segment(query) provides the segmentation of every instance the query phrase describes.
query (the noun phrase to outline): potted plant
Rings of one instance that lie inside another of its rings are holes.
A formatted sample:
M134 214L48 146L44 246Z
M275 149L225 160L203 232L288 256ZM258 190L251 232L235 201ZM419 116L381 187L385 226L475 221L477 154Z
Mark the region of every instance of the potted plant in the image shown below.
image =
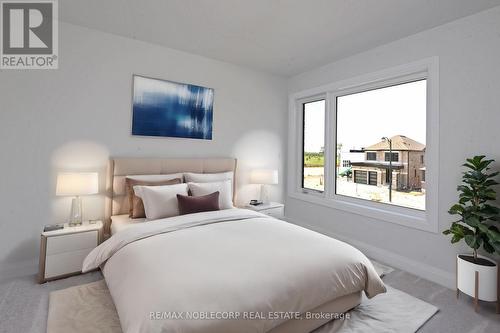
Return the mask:
M461 216L459 220L452 223L450 228L442 232L446 235L452 235L451 243L456 243L463 239L472 250L472 254L457 254L457 298L460 291L475 298L476 312L478 300L500 302L498 287L498 264L494 261L478 254L478 250L482 247L486 252L491 254L495 253L500 254L499 209L489 203L496 199L496 193L493 187L498 184L495 179L499 172L489 172L489 165L495 160L488 160L483 156L475 156L462 165L468 169L463 173L462 184L457 187L459 193L459 202L450 207L449 214ZM497 303L497 312L499 311L500 303Z

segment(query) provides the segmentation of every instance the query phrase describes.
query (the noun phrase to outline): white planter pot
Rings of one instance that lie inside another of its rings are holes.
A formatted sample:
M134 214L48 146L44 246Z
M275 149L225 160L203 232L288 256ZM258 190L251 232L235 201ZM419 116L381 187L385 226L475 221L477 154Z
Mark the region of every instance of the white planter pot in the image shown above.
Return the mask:
M483 258L495 264L493 266L479 265L460 258L460 256L471 256L463 254L464 255L457 255L457 289L470 296L484 301L493 302L500 301L498 298L498 264L489 258L478 255L478 258ZM477 281L476 278L476 271L477 273ZM477 296L476 293L476 287L477 289Z

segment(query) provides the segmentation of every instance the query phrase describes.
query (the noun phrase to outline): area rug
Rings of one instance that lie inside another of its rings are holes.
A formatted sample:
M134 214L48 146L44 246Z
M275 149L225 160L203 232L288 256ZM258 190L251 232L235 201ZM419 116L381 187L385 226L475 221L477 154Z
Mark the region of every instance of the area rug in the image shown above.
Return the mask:
M51 292L49 299L49 306L47 326L47 333L66 333L70 332L77 333L118 333L122 332L117 312L109 291L104 280L98 281Z
M346 314L345 319L331 322L317 329L313 333L325 333L338 332L347 333L360 332L383 333L389 332L408 333L415 332L438 311L436 307L387 285L387 293L379 295L370 300L363 296L362 302L358 307ZM57 291L50 292L49 310L47 326L47 333L89 333L93 332L120 333L121 329L119 319L109 291L104 280L94 282ZM378 273L382 276L392 271L391 267L372 261Z
M380 294L369 300L363 295L362 303L357 307L350 311L346 315L344 320L336 320L328 323L314 331L314 333L326 333L335 332L340 333L369 332L378 333L386 332L409 333L415 332L437 312L438 308L401 291L386 285L388 291L384 294Z
M386 275L394 271L394 268L376 261L375 260L371 260L372 263L376 271L381 278L382 278Z

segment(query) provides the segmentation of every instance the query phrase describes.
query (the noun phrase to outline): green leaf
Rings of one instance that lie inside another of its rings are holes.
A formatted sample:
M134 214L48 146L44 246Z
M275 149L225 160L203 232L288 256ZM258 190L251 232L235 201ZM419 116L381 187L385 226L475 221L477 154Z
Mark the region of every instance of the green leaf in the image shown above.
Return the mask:
M471 200L468 198L461 197L459 200L459 203L463 205L464 204L465 204L469 201Z
M473 235L467 235L466 237L465 235L465 240L466 244L472 248L474 243L475 239Z
M473 165L475 169L479 168L480 165L482 161L485 157L484 155L477 155L479 156L475 156L472 158L466 159L466 161Z
M461 185L457 186L457 191L460 191L464 193L471 194L472 194L472 191L468 186L464 185Z
M463 237L464 236L456 235L456 234L452 237L451 242L453 244L459 242Z
M479 211L474 213L473 214L475 215L482 218L488 220L486 219L490 219L496 216L496 214L486 213Z
M495 161L493 160L483 160L478 163L478 165L477 169L479 170L483 170L487 169L489 165L493 162Z
M471 216L469 217L464 219L464 222L468 225L472 227L476 227L480 224L480 220L475 216Z
M488 231L488 226L484 224L480 224L477 226L480 231L484 233L487 233Z
M466 235L465 237L465 241L469 247L470 247L476 250L480 247L481 243L481 238L476 235Z
M452 223L451 229L453 233L458 234L465 236L467 234L472 234L474 233L472 229L470 227L462 225L458 222L454 222L456 223Z
M491 243L490 241L490 244L495 248L495 252L499 254L500 254L500 242L495 242Z
M487 178L491 178L495 177L500 174L500 172L495 172L493 173L492 173L488 175L487 174Z
M490 226L485 233L487 234L489 239L493 240L495 242L500 242L500 233L498 230L494 230L497 229L493 226Z
M492 206L487 204L483 206L481 210L482 212L494 214L498 214L500 213L500 209L494 206Z
M500 184L498 182L492 179L489 179L485 181L482 185L487 187L496 185Z
M491 245L489 244L488 240L484 240L483 238L483 247L486 252L490 253L490 254L495 252L495 248Z
M452 206L448 212L453 215L460 214L464 212L464 208L463 206L459 204L456 204Z
M470 163L466 163L461 166L463 166L474 170L475 168L475 166Z

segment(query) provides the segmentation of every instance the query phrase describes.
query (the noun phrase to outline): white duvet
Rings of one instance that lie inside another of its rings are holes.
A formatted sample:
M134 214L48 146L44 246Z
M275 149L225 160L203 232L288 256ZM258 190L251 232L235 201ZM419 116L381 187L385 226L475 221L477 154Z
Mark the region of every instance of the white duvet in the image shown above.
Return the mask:
M315 232L249 210L232 209L220 211L192 214L148 222L119 232L93 250L84 261L83 271L89 271L100 266L116 306L123 332L266 332L288 320L288 314L304 312L342 296L363 290L369 298L385 291L385 287L368 259L358 250L347 244Z

